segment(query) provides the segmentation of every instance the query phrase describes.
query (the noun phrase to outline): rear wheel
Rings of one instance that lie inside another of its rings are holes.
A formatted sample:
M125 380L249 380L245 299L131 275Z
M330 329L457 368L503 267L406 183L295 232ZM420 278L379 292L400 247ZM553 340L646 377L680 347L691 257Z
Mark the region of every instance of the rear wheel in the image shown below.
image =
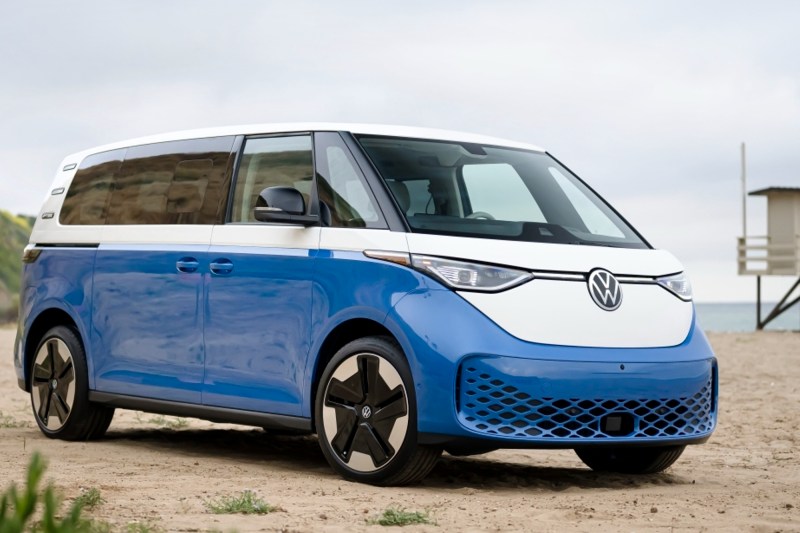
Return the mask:
M629 474L649 474L662 472L674 463L683 453L685 446L665 446L661 447L600 447L576 449L575 452L582 461L593 470Z
M101 437L109 427L115 409L91 403L88 399L88 376L84 349L80 340L73 330L64 326L57 326L47 332L38 345L31 367L31 404L37 424L42 432L48 437L69 440L88 440Z
M338 351L324 371L317 391L315 415L320 445L324 455L333 468L344 477L356 481L379 485L403 485L419 481L434 467L441 453L441 448L418 445L417 440L417 414L413 383L408 365L402 353L395 343L385 337L368 337L351 342Z

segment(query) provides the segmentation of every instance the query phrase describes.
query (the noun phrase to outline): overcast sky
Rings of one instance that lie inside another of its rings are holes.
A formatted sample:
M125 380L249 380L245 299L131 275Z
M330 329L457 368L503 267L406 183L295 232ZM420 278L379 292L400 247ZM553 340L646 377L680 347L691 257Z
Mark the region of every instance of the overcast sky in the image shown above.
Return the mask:
M35 215L62 158L70 152L136 136L188 128L262 122L307 121L375 122L463 130L519 140L546 147L610 201L655 247L669 249L683 262L693 282L697 301L747 301L755 298L755 279L736 276L736 237L741 234L740 142L747 142L749 190L773 185L800 186L800 2L739 1L433 2L103 1L91 2L15 2L5 7L0 29L0 208ZM748 205L750 234L765 234L765 199L753 197ZM791 277L765 280L766 296L776 299L791 285Z

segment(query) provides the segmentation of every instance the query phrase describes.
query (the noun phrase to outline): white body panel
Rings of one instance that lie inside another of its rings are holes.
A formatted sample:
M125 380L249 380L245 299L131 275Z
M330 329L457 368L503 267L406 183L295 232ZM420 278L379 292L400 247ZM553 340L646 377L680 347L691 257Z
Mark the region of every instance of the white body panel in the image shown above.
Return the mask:
M255 223L251 224L236 224L214 225L212 243L216 245L255 247L254 252L260 247L291 249L301 249L312 250L318 247L320 231L319 227L305 228L301 226L279 225L273 225Z
M498 293L460 292L461 296L507 332L523 340L547 344L594 347L650 347L673 346L682 343L690 331L694 307L655 283L643 284L621 283L622 304L613 312L603 310L593 302L585 281L535 279L518 287ZM651 278L682 272L682 266L670 253L660 250L536 243L417 234L407 234L411 254L433 255L517 267L533 271L586 274L597 268L605 269L617 276L641 276Z
M110 225L102 227L100 243L111 244L169 244L192 245L197 249L197 245L210 245L213 225L168 225L152 224L150 225Z
M682 272L684 268L673 255L663 250L619 248L510 241L506 240L456 237L413 233L407 235L410 253L473 260L484 263L521 267L528 270L586 273L596 268L603 268L618 276L626 275L655 277Z
M407 234L385 230L344 228L323 228L320 243L320 249L357 251L362 252L366 250L388 250L402 252L408 252Z
M29 239L30 244L44 242L56 244L67 243L75 244L86 243L100 243L103 226L79 225L61 225L58 220L62 204L66 195L66 190L77 171L77 167L65 172L61 170L67 164L75 161L75 156L69 156L62 161L55 176L52 186L48 191L36 220ZM41 218L46 213L53 213L53 217L47 219ZM60 188L65 189L59 194L52 194L52 192ZM80 159L93 152L91 149L82 154Z
M601 310L591 298L585 282L535 279L523 285L504 292L493 294L461 291L460 295L500 326L514 336L527 341L548 344L573 346L623 348L628 347L657 347L678 345L684 341L690 331L693 315L693 304L681 300L659 285L621 284L622 302L619 308L612 312Z

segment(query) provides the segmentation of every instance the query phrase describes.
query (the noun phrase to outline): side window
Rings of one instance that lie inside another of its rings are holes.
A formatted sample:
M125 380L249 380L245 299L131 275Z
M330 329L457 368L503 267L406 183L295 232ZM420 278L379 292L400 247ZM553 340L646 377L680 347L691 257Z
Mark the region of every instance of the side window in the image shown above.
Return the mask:
M487 213L498 220L534 222L546 222L544 215L520 176L512 166L506 163L486 164L464 165L463 170L463 178L473 213L481 212Z
M59 216L59 221L64 224L213 224L222 220L224 216L231 172L229 168L234 137L216 137L216 138L166 142L139 146L92 155L83 160L71 183Z
M233 199L232 222L255 222L253 210L260 193L265 188L275 186L287 186L295 188L303 194L308 212L310 202L313 172L312 144L310 134L284 137L252 138L246 140L239 165Z
M168 142L132 147L128 149L121 167L114 177L105 224L212 224L221 221L224 214L226 196L224 192L228 189L230 152L234 140L233 136Z
M126 149L122 149L90 155L83 160L73 179L66 196L59 217L60 224L69 225L100 225L105 224L110 196L112 190L114 177L120 168Z
M331 132L324 132L315 134L316 152L317 156L318 188L321 216L332 227L352 227L383 228L387 227L378 208L377 203L365 179L339 135Z

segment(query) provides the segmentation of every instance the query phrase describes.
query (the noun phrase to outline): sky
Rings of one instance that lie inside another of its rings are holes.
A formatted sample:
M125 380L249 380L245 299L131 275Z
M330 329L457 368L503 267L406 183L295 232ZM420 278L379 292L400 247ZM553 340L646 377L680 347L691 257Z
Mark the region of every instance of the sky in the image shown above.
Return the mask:
M0 209L35 215L62 159L69 153L128 138L174 130L238 124L307 121L362 122L423 126L480 133L542 145L603 195L656 247L669 250L685 264L698 302L755 300L755 278L736 275L736 238L742 234L740 144L747 142L748 191L769 186L800 186L800 2L786 1L550 1L326 2L105 0L66 2L14 2L0 19ZM766 233L766 200L748 199L748 235ZM765 299L778 300L791 285L793 278L771 277L763 281Z

